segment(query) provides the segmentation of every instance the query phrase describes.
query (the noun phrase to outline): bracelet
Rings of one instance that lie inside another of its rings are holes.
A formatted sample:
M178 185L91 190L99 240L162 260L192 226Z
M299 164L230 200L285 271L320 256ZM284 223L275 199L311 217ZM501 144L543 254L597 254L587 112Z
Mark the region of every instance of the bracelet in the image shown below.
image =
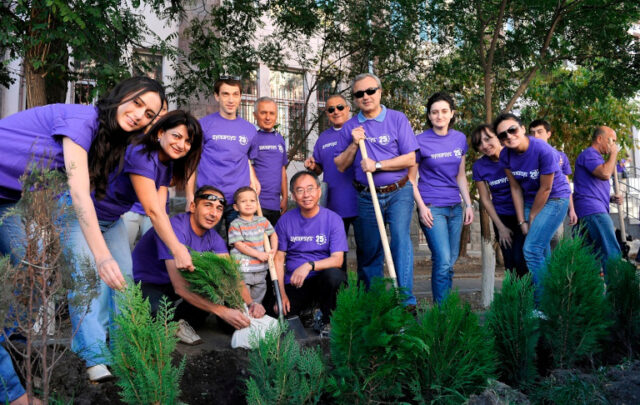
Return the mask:
M107 262L113 260L115 261L116 260L112 258L114 257L110 257L105 259L104 259L97 264L96 267L98 269Z
M528 222L526 221L522 221L518 223L518 226L520 226Z
M307 263L311 265L311 271L315 271L315 262L313 261L308 261Z

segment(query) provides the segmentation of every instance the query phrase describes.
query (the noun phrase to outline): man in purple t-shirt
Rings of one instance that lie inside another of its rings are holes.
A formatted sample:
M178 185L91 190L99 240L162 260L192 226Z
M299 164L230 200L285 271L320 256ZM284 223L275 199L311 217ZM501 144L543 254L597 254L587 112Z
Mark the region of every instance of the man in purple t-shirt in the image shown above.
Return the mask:
M220 111L203 117L200 121L203 133L203 147L201 159L197 172L190 180L186 190L186 210L188 210L196 188L205 185L212 185L223 191L227 203L223 217L226 229L223 234L221 220L215 228L226 239L229 225L239 214L233 208L233 194L239 187L250 186L260 193L260 185L248 160L255 158L251 146L256 133L255 127L250 123L237 115L237 111L240 105L242 86L239 78L222 77L214 85L214 96L219 105Z
M621 256L620 246L616 238L614 226L609 213L609 202L622 203L622 194L610 195L610 185L609 181L615 169L618 150L616 143L616 134L610 127L602 126L594 130L591 146L580 153L576 161L574 179L574 200L576 212L579 219L579 223L586 230L588 237L599 254L604 269L607 260L612 257ZM602 156L609 153L609 158L605 161Z
M191 325L198 327L203 325L207 316L211 313L216 315L227 324L236 329L241 329L249 326L250 320L243 312L213 303L200 295L190 291L187 283L181 275L169 250L152 227L139 241L132 254L134 280L141 283L143 296L149 299L152 313L156 313L162 297L167 297L169 301L175 302L182 298L184 300L176 308L174 318L180 320L178 335L182 342L189 344L201 343L199 336L191 329ZM221 191L211 186L203 186L196 191L188 213L181 213L171 218L171 223L178 240L198 252L211 251L221 255L228 255L226 244L219 234L211 229L220 221L224 210L225 200ZM264 307L260 304L252 302L248 289L242 283L241 294L249 309L249 315L256 318L262 317L265 312Z
M341 219L336 213L319 205L321 193L320 182L314 173L307 171L295 173L291 180L291 193L298 206L281 217L275 228L278 238L278 250L275 257L275 263L285 314L298 314L303 310L318 304L322 313L322 326L321 335L328 335L330 330L329 318L336 305L336 298L339 287L346 282L346 274L340 269L345 253L348 249L346 237Z
M354 167L355 177L354 185L358 191L358 218L355 222L355 235L358 246L358 276L368 287L373 277L382 277L384 255L366 174L368 172L372 174L384 222L388 224L391 236L391 251L397 275L398 283L407 295L406 305L416 306L416 299L413 295L413 247L410 235L410 227L414 204L412 186L408 179L408 168L416 164L415 152L419 147L414 133L407 118L403 113L389 109L380 104L382 91L380 79L371 73L357 75L352 84L353 95L360 112L343 126L337 146L337 155L334 160L338 170L345 172L349 167ZM363 160L358 145L359 140L364 140L369 158Z
M313 154L304 163L307 169L319 175L324 173L323 179L328 185L327 207L342 217L346 236L350 227L357 217L357 192L353 186L354 174L353 165L343 172L339 172L334 162L335 150L338 144L338 140L341 128L350 117L350 108L345 99L342 95L337 94L329 97L326 102L325 112L332 127L321 133L314 147ZM347 271L346 252L342 270Z
M274 129L277 118L277 105L271 97L261 97L255 102L254 115L259 128L253 143L252 148L254 152L253 163L255 172L261 187L259 198L264 218L265 216L274 227L280 217L287 209L288 199L286 166L288 162L284 137Z

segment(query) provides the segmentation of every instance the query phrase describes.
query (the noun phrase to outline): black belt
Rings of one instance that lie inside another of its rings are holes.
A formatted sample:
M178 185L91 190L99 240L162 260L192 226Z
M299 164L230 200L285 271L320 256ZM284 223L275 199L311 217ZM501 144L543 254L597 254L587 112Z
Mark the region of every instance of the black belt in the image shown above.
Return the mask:
M403 187L408 181L408 175L405 175L403 178L396 182L383 186L375 187L376 193L387 193L395 191ZM370 188L367 186L356 181L352 181L354 186L358 192L365 191L369 192Z

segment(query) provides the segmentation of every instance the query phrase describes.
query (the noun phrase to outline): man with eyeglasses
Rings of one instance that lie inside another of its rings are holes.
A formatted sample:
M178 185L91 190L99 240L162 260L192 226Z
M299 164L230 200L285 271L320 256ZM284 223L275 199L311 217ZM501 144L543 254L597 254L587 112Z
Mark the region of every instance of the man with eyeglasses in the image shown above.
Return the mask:
M358 114L345 123L339 137L337 149L338 153L334 160L338 169L344 172L350 167L354 168L355 176L354 186L358 192L358 217L354 224L356 241L358 245L358 276L368 287L374 277L382 277L384 256L371 195L367 181L366 172L372 173L384 222L389 226L391 241L390 247L398 279L398 285L407 293L406 306L416 306L416 299L412 292L413 284L413 247L410 235L410 228L414 205L412 185L408 181L408 168L416 164L415 152L418 148L416 137L406 116L401 112L389 109L381 104L381 83L378 77L372 74L367 73L356 76L352 85L353 98L360 110ZM363 159L358 146L359 140L364 140L367 149L368 159Z
M348 236L350 226L354 223L358 213L357 208L357 193L352 184L354 177L354 171L352 165L344 173L337 170L334 160L335 152L338 143L339 134L343 125L350 117L350 109L344 97L337 94L329 97L326 103L325 113L332 127L321 133L314 147L313 155L305 161L305 167L319 175L324 173L323 179L328 185L327 207L342 217L345 232ZM346 272L347 266L346 254L341 268Z
M159 238L152 227L140 240L132 253L134 282L141 282L143 297L149 299L152 313L156 313L163 297L174 303L183 300L176 308L174 318L180 320L177 335L181 342L191 345L201 343L201 339L191 327L203 327L208 314L214 314L227 324L222 328L226 330L246 328L250 323L249 318L241 311L216 304L189 290L188 284L177 269L173 257L167 247ZM218 233L212 230L222 217L226 201L221 191L211 186L203 186L196 191L188 212L178 214L171 218L171 224L179 241L199 252L209 251L221 255L228 256L227 245ZM254 303L246 286L242 283L240 291L252 317L259 318L266 314L262 304Z
M254 115L259 128L252 147L254 151L253 167L261 187L259 199L264 217L274 226L280 217L287 209L288 197L286 168L288 161L284 137L274 129L277 119L277 105L271 97L261 97L255 102Z
M321 336L328 336L330 331L329 318L336 305L336 296L341 285L346 282L346 274L340 269L345 253L348 249L346 236L341 218L334 212L319 205L321 193L320 182L314 172L302 171L295 174L291 179L290 190L298 207L285 213L278 222L275 228L278 238L278 250L275 257L275 262L285 315L298 315L303 309L313 308L318 305L322 313Z
M233 209L233 194L239 187L250 186L260 193L260 185L253 169L249 163L249 159L255 158L255 152L252 145L256 132L255 126L237 115L241 100L242 85L239 77L223 76L214 83L214 96L219 105L219 111L204 117L200 120L203 133L203 146L201 158L197 173L192 176L186 189L186 197L187 203L185 209L188 210L193 199L195 189L204 185L212 185L223 191L227 203L223 217L225 224L225 233L222 233L222 219L215 228L225 239L229 224L237 217L238 212Z

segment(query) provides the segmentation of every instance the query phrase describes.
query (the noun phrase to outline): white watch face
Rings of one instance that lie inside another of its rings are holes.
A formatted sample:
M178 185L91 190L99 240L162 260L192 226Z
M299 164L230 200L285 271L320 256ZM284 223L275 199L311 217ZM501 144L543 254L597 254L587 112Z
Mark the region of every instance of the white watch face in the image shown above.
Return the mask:
M381 162L376 162L375 164L375 168L377 169L381 169L382 165Z

